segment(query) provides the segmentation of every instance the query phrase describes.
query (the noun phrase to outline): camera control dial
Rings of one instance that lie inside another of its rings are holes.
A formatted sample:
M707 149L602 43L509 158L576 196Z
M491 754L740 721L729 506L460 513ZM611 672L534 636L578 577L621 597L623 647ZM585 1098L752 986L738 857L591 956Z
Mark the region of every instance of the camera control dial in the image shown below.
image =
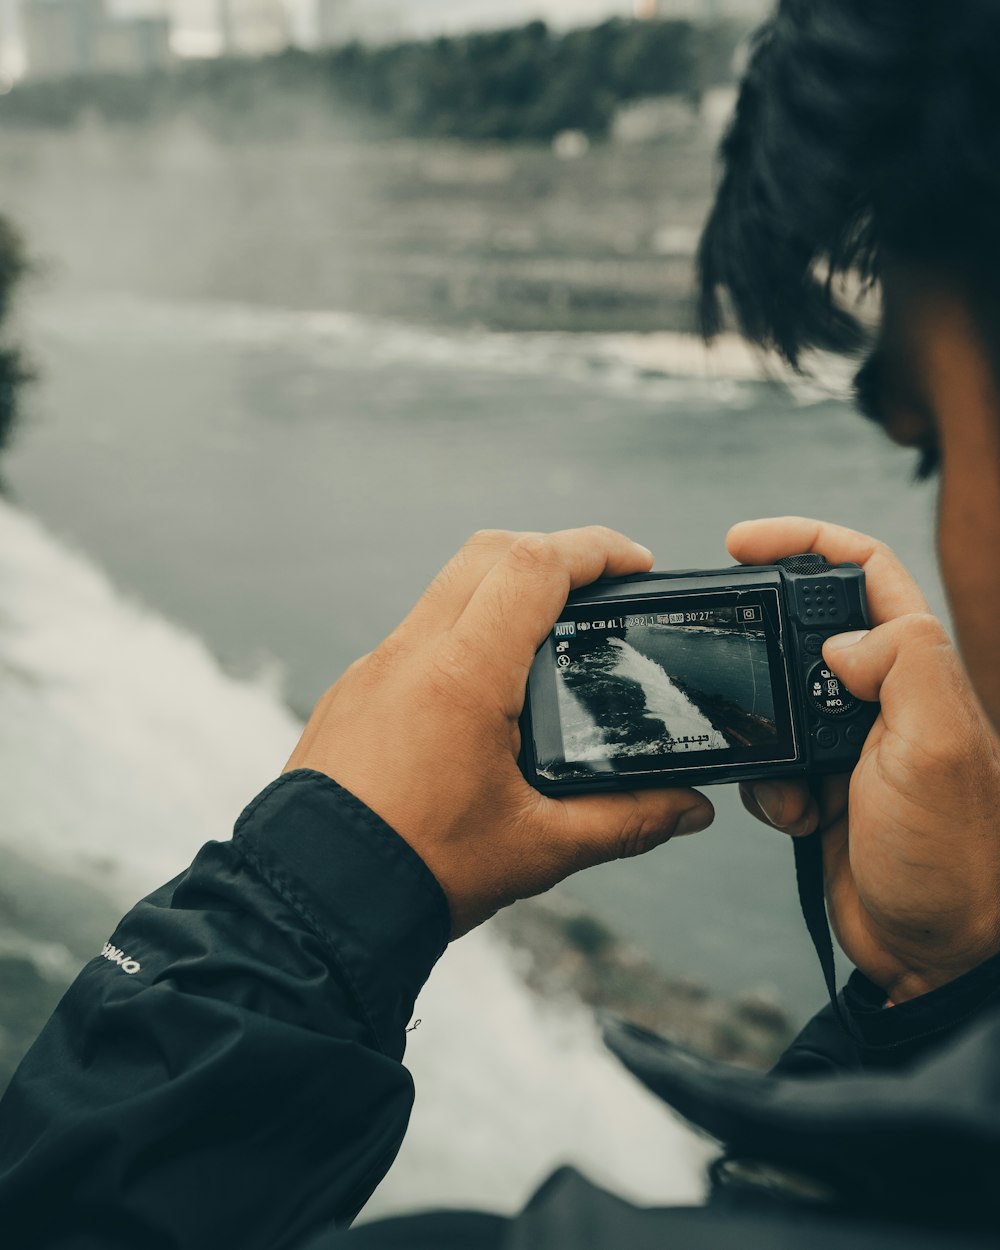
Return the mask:
M806 553L785 557L777 561L777 566L789 573L798 574L819 574L824 570L832 567L823 555L812 553Z
M813 666L807 678L807 694L813 707L821 714L828 717L839 717L847 715L856 710L860 701L848 691L837 676L821 662Z

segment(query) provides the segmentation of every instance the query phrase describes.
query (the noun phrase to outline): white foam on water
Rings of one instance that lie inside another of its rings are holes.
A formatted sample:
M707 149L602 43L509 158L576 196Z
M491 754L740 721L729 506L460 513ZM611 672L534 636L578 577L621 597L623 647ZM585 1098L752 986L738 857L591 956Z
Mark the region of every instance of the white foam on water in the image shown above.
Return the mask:
M697 1203L703 1195L704 1166L715 1152L608 1059L590 1013L573 999L543 1004L525 992L508 952L487 928L452 945L418 1003L419 1028L410 1035L407 1059L418 1089L413 1123L395 1170L375 1196L366 1217L453 1203L459 1190L466 1205L508 1212L516 1211L557 1164L572 1163L601 1185L639 1202L653 1204Z
M646 715L662 721L668 736L674 739L697 738L701 741L677 744L676 750L711 750L729 748L727 740L685 694L675 686L661 666L639 652L622 639L610 638L610 642L621 653L611 674L637 681L645 693Z
M280 771L301 728L281 701L273 678L241 682L225 674L199 639L125 598L93 564L55 540L38 523L0 500L0 843L40 867L56 868L106 892L120 914L139 896L181 871L204 841L227 837L241 806ZM602 1048L590 1016L578 1003L543 1004L523 987L509 952L487 928L463 938L442 960L417 1006L423 1024L411 1037L407 1061L418 1085L417 1104L402 1155L370 1206L370 1214L441 1204L515 1211L554 1166L573 1161L606 1185L646 1202L696 1201L708 1148L635 1083Z
M564 675L560 670L556 680L557 704L566 760L573 762L595 762L606 761L608 757L607 735L579 698L569 687Z
M384 369L395 364L423 368L478 370L512 376L549 377L660 402L697 405L700 417L715 410L726 415L759 402L762 380L789 388L803 408L834 398L843 400L848 389L844 365L832 357L816 357L809 377L795 374L777 360L728 333L709 346L695 335L672 332L633 333L499 332L480 327L436 328L393 319L336 310L301 310L223 301L181 301L129 295L89 296L84 303L61 292L58 302L45 299L44 292L29 302L31 320L41 328L79 344L89 334L103 345L112 336L123 342L214 343L225 349L279 348L322 367L339 358L358 368Z

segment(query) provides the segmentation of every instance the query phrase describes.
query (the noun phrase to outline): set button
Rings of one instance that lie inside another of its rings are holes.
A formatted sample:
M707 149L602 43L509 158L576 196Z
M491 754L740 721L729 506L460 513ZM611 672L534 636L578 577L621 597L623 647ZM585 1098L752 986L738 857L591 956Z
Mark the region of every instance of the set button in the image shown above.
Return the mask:
M860 701L844 687L837 676L822 663L818 663L810 670L807 680L807 694L814 708L824 716L833 717L840 717L855 711Z

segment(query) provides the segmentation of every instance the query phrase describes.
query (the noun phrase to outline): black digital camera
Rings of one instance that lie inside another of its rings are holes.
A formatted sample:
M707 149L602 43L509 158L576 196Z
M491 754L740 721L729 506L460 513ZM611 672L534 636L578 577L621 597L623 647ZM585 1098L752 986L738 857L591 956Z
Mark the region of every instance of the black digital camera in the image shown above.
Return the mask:
M791 556L771 566L663 573L602 580L572 594L559 622L538 652L530 674L521 723L521 769L528 781L543 793L557 795L652 786L684 786L852 771L880 708L855 698L824 664L821 646L830 635L869 627L864 573L856 564L830 565L821 555Z

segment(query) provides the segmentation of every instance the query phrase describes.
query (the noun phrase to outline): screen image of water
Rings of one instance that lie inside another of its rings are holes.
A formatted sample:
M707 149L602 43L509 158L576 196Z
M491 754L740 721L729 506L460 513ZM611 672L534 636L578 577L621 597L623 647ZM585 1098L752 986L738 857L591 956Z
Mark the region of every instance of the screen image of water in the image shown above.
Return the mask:
M673 629L667 632L645 627L629 631L628 643L647 658L658 663L668 675L681 676L699 692L733 703L753 715L774 722L774 706L766 640L762 635L743 631L712 631Z
M659 631L629 628L626 638L604 638L557 672L559 705L566 708L563 720L563 752L568 762L721 750L750 741L731 726L722 708L744 703L737 715L744 731L752 714L754 729L774 737L773 710L765 640L758 639L756 649L763 648L763 669L760 675L761 693L757 692L752 642L744 638L711 637L703 630L697 643L679 630ZM742 664L737 660L731 645L736 641L742 653ZM733 681L735 671L741 672L742 681Z

